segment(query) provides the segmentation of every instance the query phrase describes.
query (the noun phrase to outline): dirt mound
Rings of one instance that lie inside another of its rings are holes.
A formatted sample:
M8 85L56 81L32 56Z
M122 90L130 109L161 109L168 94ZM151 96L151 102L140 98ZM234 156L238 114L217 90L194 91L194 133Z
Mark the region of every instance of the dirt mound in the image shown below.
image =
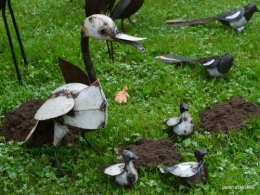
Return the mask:
M242 97L238 96L237 96L226 102L222 103L218 103L214 106L212 106L206 107L206 109L200 113L200 127L203 131L207 131L210 132L217 133L221 131L224 133L229 133L229 129L231 128L235 131L239 132L243 128L243 124L246 120L256 116L260 115L260 106L256 104L245 101Z
M2 121L2 126L1 135L5 137L5 141L7 142L12 140L21 142L25 140L27 136L35 125L37 121L33 118L36 112L45 101L41 99L32 99L20 105L20 107L6 113ZM33 135L32 139L30 141L26 146L30 147L34 146L38 146L42 144L51 144L53 140L54 130L54 121L46 121L43 123L38 125L37 131ZM73 131L68 133L68 135L63 139L61 143L65 143L70 142L76 143L78 140L78 131Z
M241 97L235 97L228 102L218 103L214 106L207 107L200 115L200 121L201 119L200 128L204 131L218 133L220 130L225 133L228 133L229 128L233 128L236 131L240 131L243 127L243 122L248 118L260 115L260 106L246 101ZM119 150L127 149L135 153L139 156L139 159L135 160L135 164L137 168L142 168L146 169L151 167L155 167L160 164L169 165L173 165L182 159L181 155L174 147L170 139L156 140L157 141L152 140L140 139L136 145L127 146ZM42 99L32 99L22 104L18 109L7 112L2 121L2 126L1 135L4 136L7 142L11 140L18 141L24 141L29 133L36 123L34 116L36 112L44 102ZM54 126L53 121L47 121L43 124L39 124L39 128L32 138L27 146L39 146L42 144L51 144L53 140ZM72 131L60 142L63 144L69 143L78 144L78 131Z
M174 148L170 139L159 140L155 141L151 140L140 139L135 146L128 146L124 148L132 151L139 156L135 163L137 168L144 168L155 167L160 164L169 165L176 164L182 157L180 153ZM39 99L31 99L24 103L18 108L8 112L5 115L2 122L3 127L1 131L1 135L4 136L7 142L11 140L18 141L24 141L31 130L35 125L37 121L34 118L35 113L44 102L43 100ZM43 144L51 144L53 140L54 126L53 121L45 121L44 123L38 124L38 127L34 134L32 138L26 146L29 147L41 146ZM78 131L72 131L60 142L63 144L67 143L71 143L78 144Z
M178 161L182 159L182 155L175 149L170 139L154 140L148 140L141 138L137 143L136 145L128 146L124 147L124 148L120 148L120 153L121 153L123 149L126 149L131 151L135 153L139 158L133 161L136 168L141 168L145 169L153 167L155 167L160 164L167 165L173 165L178 163ZM123 162L122 160L119 162Z

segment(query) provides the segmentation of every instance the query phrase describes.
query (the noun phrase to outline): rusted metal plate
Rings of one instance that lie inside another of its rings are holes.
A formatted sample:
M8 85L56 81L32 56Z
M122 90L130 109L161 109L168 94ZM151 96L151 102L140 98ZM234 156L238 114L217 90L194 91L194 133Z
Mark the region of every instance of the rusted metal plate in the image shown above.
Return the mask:
M68 114L63 116L64 124L67 124L65 125L76 127L84 129L90 129L94 130L103 128L106 125L107 121L107 109L105 110L101 110L97 109L99 110L94 110L76 111L71 114L72 115Z
M100 84L98 85L93 85L81 91L77 97L75 101L74 111L79 111L92 110L96 109L101 110L102 108L100 107L105 106L106 106L107 102L106 98L100 85Z

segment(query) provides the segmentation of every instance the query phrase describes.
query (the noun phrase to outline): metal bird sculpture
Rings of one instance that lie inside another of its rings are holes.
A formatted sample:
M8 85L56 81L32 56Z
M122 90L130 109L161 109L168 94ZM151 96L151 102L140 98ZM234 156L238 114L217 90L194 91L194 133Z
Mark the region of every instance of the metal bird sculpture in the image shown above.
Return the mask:
M138 174L136 170L132 161L134 159L138 159L138 156L132 152L128 150L124 150L123 153L122 158L123 156L124 163L121 163L109 166L104 170L104 174L105 173L113 177L114 177L116 183L117 183L122 186L130 186L136 183L138 179Z
M163 173L168 173L168 172L180 178L189 184L194 185L195 185L202 182L204 184L205 184L209 176L206 163L203 159L204 156L209 153L208 151L200 149L198 149L194 151L195 159L196 157L197 162L186 162L175 165L172 167L164 167L160 168L160 171Z
M56 147L58 144L69 131L74 130L80 130L82 137L98 152L97 150L85 136L86 132L94 131L105 127L107 120L107 108L108 104L100 83L96 75L90 54L89 45L89 37L104 40L115 41L117 42L131 45L135 47L139 50L144 51L144 47L135 41L143 40L144 38L135 37L120 33L113 20L105 15L96 14L85 19L81 28L81 49L84 63L86 68L87 74L80 69L79 69L84 78L85 83L74 83L73 81L74 77L68 78L71 83L69 83L58 88L52 92L46 102L39 108L34 117L38 121L34 128L31 131L24 142L26 143L32 136L37 131L38 123L48 120L54 120L54 138L53 143L54 153L58 170L57 177L62 177L63 175L61 171L60 164L57 156ZM62 62L66 62L63 59Z
M101 14L108 15L111 13L115 3L115 0L85 0L85 13L86 17L89 17L90 15L97 14ZM109 57L112 61L114 64L113 47L112 42L108 41L106 41L108 52Z
M159 56L156 56L155 59L162 61L166 63L193 63L197 62L201 64L207 71L212 77L220 77L225 75L230 70L232 66L238 66L234 63L234 59L233 56L229 53L226 54L221 56L214 56L206 58L202 58L194 59L189 58L180 56L175 56L168 54L163 54Z
M194 126L192 118L189 112L188 111L189 107L188 104L184 103L181 103L180 106L181 117L167 118L163 121L167 124L167 126L171 127L172 131L176 134L180 136L188 136L194 133Z
M228 26L232 28L238 32L241 32L245 26L249 21L255 12L260 12L260 11L255 4L251 3L250 2L247 6L241 7L223 14L214 17L204 18L195 19L179 20L166 20L166 24L167 24L171 27L187 26L190 25L206 23L211 22L217 20L223 24Z
M130 17L134 14L140 9L144 2L144 0L119 0L119 1L116 5L111 14L112 15L110 15L113 20L120 19L121 19L121 26L124 33L124 29L123 24L124 19L128 18L129 22L132 24L133 24L131 20L130 21Z

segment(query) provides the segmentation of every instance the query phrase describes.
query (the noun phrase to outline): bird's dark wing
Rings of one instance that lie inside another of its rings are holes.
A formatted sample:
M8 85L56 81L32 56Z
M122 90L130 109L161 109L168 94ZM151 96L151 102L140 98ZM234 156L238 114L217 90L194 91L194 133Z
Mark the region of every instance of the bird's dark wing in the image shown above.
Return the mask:
M224 21L229 22L236 21L240 19L244 16L245 12L245 8L243 7L241 7L223 14L216 16L216 20L217 19L221 21Z
M198 62L202 65L207 69L210 69L216 67L217 65L220 61L223 56L212 56L214 57L204 58L200 58L196 60Z
M99 0L97 3L100 5L95 4L95 6L99 6L99 13L101 14L105 14L107 15L111 13L114 6L115 0ZM92 1L94 0L90 0Z
M166 63L178 63L189 62L193 62L197 61L186 57L178 56L174 56L170 54L161 54L160 56L156 56L155 59L160 60Z
M108 1L106 9L106 13L109 14L112 12L115 2L115 0L108 0Z
M119 1L115 7L111 14L111 18L114 20L116 20L123 12L129 4L130 4L131 0L119 0Z
M87 74L82 70L78 67L67 61L61 58L59 58L59 62L60 68L62 72L63 77L66 83L81 83L86 85L90 85L90 82Z

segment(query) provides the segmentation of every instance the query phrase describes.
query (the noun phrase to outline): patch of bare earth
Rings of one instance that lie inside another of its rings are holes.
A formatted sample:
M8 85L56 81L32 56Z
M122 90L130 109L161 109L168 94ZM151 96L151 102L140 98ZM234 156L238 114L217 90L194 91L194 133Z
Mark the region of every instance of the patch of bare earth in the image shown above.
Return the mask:
M221 132L225 133L229 133L229 129L231 128L235 131L237 132L241 131L244 126L244 122L248 119L255 117L260 115L260 106L256 104L245 101L242 97L238 96L237 96L226 102L220 103L218 103L214 106L210 106L206 107L206 109L200 113L200 128L204 131L215 133Z

